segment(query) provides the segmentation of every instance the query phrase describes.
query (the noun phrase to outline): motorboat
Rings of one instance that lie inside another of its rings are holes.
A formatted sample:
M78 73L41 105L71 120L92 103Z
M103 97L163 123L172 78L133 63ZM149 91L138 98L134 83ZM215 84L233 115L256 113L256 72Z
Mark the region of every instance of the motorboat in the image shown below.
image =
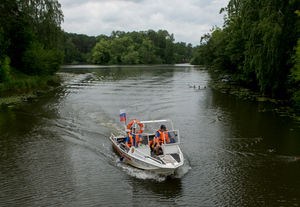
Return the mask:
M156 120L144 121L132 120L129 124L124 126L125 130L123 134L116 136L113 134L111 134L110 139L114 147L120 155L120 160L124 160L129 164L137 168L154 172L161 175L168 176L174 174L178 168L180 168L184 163L184 157L181 151L179 146L180 142L179 130L174 130L173 125L171 120ZM163 142L159 144L161 144L161 149L158 151L153 149L154 145L158 139L156 136L157 132L162 126L167 126L167 131L162 132ZM126 138L131 134L136 140L132 143L130 147L126 145Z

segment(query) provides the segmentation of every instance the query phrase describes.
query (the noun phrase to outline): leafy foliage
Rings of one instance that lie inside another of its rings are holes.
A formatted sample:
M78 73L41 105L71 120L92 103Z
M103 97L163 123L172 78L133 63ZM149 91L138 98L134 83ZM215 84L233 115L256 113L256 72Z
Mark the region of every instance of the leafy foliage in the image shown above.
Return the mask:
M63 62L63 53L61 49L61 43L62 33L60 25L63 20L63 16L60 5L57 0L33 0L29 1L25 0L2 0L0 7L0 29L1 27L0 38L1 44L0 49L1 81L6 82L11 72L11 67L20 72L30 75L37 75L46 76L51 75L59 69L59 65Z
M96 64L144 64L167 63L175 63L175 56L173 47L173 43L174 39L172 34L171 36L167 31L163 30L159 30L157 33L152 30L147 31L149 32L138 32L127 33L119 31L113 31L111 36L107 39L102 38L98 44L93 48L92 53L90 61Z
M111 36L100 35L96 37L90 37L83 35L71 34L65 33L65 42L64 44L66 57L65 62L67 63L88 61L95 64L159 64L164 63L169 64L176 63L189 62L195 52L193 49L191 44L186 45L186 43L174 43L174 35L169 33L165 30L160 30L156 32L152 29L147 31L134 32L112 31Z
M193 61L195 64L202 63L209 65L212 68L225 71L232 74L236 82L242 84L259 91L264 94L279 98L289 98L289 91L294 91L295 81L297 82L297 60L298 56L294 49L300 36L300 19L295 13L296 8L300 8L300 2L295 0L255 0L230 0L227 7L221 9L220 13L227 12L224 16L224 29L215 28L208 34L202 37L202 43ZM291 76L294 81L289 81Z
M102 40L98 43L96 45L93 49L92 54L92 59L89 61L96 64L103 64L107 63L110 59L109 43L103 39L100 39Z
M9 57L6 56L6 57L0 60L0 83L8 81L10 78L10 68L9 63L10 65L10 61Z
M294 65L291 71L290 79L289 79L291 84L294 86L291 90L293 94L292 95L292 99L296 105L300 108L300 39L299 37L297 45L295 48L295 53L292 57L293 59ZM295 13L300 17L300 12L297 10Z
M10 41L5 41L3 35L3 30L4 29L0 28L0 83L4 82L9 80L10 76L10 58L6 55L6 51L10 44Z
M86 35L80 34L66 33L66 31L63 35L63 46L65 54L65 57L64 62L66 63L87 62L87 61L90 57L92 49L93 49L97 42L106 37L98 36L98 38L91 36L91 37Z
M30 46L28 48L24 53L22 59L24 63L23 70L25 74L41 76L45 76L52 75L59 70L59 68L63 60L63 52L61 51L48 50L44 49L43 45L37 42L32 42Z

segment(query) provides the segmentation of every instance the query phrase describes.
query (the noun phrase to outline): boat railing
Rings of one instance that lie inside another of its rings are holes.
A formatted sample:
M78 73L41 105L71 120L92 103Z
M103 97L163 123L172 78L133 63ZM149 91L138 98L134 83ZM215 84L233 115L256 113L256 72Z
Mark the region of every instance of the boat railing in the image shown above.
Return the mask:
M144 153L140 151L138 149L136 150L140 152L139 153L145 157L157 162L161 164L164 164L162 161L148 155L147 155Z
M127 152L127 150L126 145L122 142L120 143L120 147L123 151Z
M164 164L162 161L150 156L146 156L147 158L152 159L152 160L157 162L161 164Z
M112 139L116 139L116 138L112 132L110 138Z

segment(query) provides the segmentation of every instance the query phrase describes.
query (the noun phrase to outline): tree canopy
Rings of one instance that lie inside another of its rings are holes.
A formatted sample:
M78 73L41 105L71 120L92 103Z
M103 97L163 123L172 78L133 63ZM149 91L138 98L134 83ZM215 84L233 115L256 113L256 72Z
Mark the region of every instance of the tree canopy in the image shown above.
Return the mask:
M200 46L195 57L192 61L193 64L205 64L210 66L210 68L221 70L231 74L235 81L238 83L259 91L264 94L279 98L289 98L295 91L295 81L297 81L297 59L299 54L295 53L298 51L297 42L300 36L300 19L295 9L300 8L300 2L295 0L286 1L282 0L230 0L227 7L221 9L219 13L225 13L224 18L224 28L214 28L207 34L202 37Z
M2 76L0 82L5 82L3 77L7 77L8 71L10 71L11 67L20 72L30 75L36 75L45 76L50 75L57 71L60 65L63 61L63 52L61 46L61 37L62 33L60 25L63 20L63 16L60 5L57 0L2 0L0 6L0 39L1 43L0 52L0 72Z
M191 44L187 44L183 42L178 43L174 43L174 35L165 30L153 31L155 30L150 30L146 31L134 32L112 31L110 36L103 35L103 34L96 37L89 37L85 35L81 35L65 33L65 56L66 54L65 62L67 63L87 61L96 64L159 64L163 63L166 64L188 62L192 57L195 51Z

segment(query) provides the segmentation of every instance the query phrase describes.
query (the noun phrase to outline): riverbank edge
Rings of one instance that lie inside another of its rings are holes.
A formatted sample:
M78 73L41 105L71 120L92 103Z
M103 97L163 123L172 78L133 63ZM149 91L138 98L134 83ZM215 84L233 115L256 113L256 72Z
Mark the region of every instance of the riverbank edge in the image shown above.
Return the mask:
M14 107L20 104L36 98L40 95L48 92L55 89L56 88L61 86L61 81L58 75L57 76L56 74L52 76L47 78L47 80L43 84L35 86L35 87L19 89L17 90L10 90L0 95L0 108L13 107Z
M292 105L291 101L285 100L276 99L260 94L262 93L255 92L247 88L245 88L227 79L225 74L225 79L224 76L221 78L215 78L210 80L209 85L212 88L221 92L222 93L232 95L236 97L237 99L241 99L247 101L267 102L274 103L276 107L274 108L265 108L261 110L259 110L260 113L271 112L275 112L279 114L281 116L289 117L293 119L297 124L300 128L300 111L294 108Z

